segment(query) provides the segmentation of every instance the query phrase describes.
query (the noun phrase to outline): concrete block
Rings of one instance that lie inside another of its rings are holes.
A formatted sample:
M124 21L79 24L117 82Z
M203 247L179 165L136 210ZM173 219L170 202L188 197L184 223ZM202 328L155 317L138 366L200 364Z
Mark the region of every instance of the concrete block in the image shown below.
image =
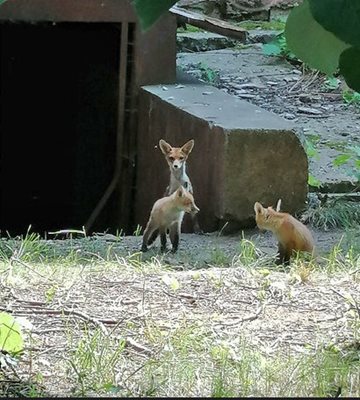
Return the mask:
M214 50L227 48L235 46L239 41L229 38L225 36L210 32L186 32L182 33L177 33L177 52L197 52Z
M161 152L157 147L160 137L175 146L180 146L190 139L195 139L195 145L187 164L187 170L193 185L196 203L200 207L199 220L203 231L213 231L219 229L228 221L235 229L254 225L253 204L258 200L265 205L276 205L277 199L282 198L282 210L293 213L304 207L307 193L308 164L306 154L290 123L271 113L226 93L214 87L201 84L187 84L183 85L167 85L145 86L140 90L136 193L135 222L145 226L152 205L156 199L162 197L169 180L169 171ZM182 231L191 231L191 225L186 221Z

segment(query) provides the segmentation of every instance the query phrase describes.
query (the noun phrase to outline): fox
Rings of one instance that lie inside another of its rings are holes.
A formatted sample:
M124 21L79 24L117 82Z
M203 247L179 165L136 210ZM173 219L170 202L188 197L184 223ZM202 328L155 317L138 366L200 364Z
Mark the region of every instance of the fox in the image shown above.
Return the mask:
M167 244L167 231L169 231L169 235L172 246L172 253L175 253L178 249L182 221L185 213L196 214L201 210L196 205L192 194L181 185L175 192L170 195L157 200L154 204L150 214L150 217L144 232L141 251L145 253L148 249L148 245L151 245L160 233L161 245L161 251L165 253Z
M170 173L170 182L165 191L164 196L168 196L175 192L182 185L187 191L193 195L193 188L190 180L186 172L186 161L194 146L194 140L192 139L188 141L181 147L173 147L163 139L159 139L159 146L169 167ZM194 233L202 234L202 231L199 225L197 214L191 214Z
M276 264L280 264L289 265L291 256L294 251L302 251L310 253L314 256L315 246L313 236L307 227L293 216L288 213L283 212L279 212L281 201L280 199L275 210L271 207L265 208L258 202L254 203L255 217L258 229L271 230L278 240L278 251Z

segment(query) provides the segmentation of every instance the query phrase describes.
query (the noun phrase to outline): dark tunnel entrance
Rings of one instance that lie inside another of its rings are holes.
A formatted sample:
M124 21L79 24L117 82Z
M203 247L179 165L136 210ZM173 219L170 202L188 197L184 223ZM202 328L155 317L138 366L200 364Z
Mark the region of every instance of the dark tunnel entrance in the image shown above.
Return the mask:
M2 236L6 231L13 235L25 233L31 223L32 230L41 234L54 230L72 228L81 229L111 180L114 168L118 110L120 35L119 25L100 23L65 23L55 24L4 23L0 25L1 49L1 70L0 93L1 114L0 127L0 167L1 181L0 204L0 228ZM97 220L94 229L103 230L113 225L114 195Z

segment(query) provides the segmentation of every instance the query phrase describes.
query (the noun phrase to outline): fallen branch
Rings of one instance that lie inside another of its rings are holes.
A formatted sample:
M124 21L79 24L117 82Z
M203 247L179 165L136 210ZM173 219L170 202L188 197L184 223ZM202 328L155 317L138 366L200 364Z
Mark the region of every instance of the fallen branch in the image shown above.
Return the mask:
M150 356L153 353L152 350L146 347L132 339L132 338L129 337L125 339L125 347L129 347L136 351L136 352Z
M179 21L201 28L207 31L212 32L244 42L246 41L248 33L245 29L236 26L229 23L216 18L205 16L201 14L191 11L180 8L174 5L169 11L176 16Z
M115 324L118 322L117 321L109 320L100 320L92 317L84 313L79 311L66 309L60 310L47 309L47 310L32 309L28 310L11 310L4 308L0 307L0 311L5 311L11 314L29 315L33 314L42 315L68 315L78 317L86 321L90 322L99 327L104 334L108 335L108 331L104 325L104 323Z
M239 324L245 322L252 321L256 319L257 319L262 312L264 308L264 306L262 305L260 306L259 306L254 315L251 315L242 319L236 320L234 320L230 322L223 322L220 324L227 326L231 326L237 324Z

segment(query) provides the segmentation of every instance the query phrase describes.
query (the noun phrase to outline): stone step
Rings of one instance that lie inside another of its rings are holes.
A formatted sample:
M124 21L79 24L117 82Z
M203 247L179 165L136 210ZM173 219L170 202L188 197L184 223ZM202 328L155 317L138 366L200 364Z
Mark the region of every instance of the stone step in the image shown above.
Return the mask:
M185 32L177 33L177 52L202 52L223 49L234 47L238 45L249 43L268 43L275 39L279 32L275 30L264 30L254 29L248 31L246 42L242 42L219 34L208 32Z

